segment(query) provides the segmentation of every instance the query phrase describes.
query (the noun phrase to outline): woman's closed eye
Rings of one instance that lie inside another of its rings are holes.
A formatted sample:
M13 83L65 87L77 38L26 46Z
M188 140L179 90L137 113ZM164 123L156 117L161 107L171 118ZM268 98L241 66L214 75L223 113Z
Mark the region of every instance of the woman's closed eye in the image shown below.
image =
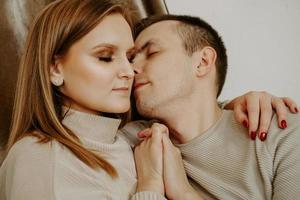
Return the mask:
M114 56L115 52L113 49L109 48L105 47L107 48L103 48L95 52L94 54L99 61L104 62L112 62L114 60Z
M106 62L112 62L113 60L112 56L100 56L97 58L101 61Z

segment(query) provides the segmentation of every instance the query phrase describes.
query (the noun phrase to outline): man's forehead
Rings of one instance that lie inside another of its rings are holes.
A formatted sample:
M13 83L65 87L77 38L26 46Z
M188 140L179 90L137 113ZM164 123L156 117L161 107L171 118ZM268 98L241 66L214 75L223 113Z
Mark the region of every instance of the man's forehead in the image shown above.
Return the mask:
M173 20L167 20L163 21L157 22L144 29L145 30L141 31L137 38L135 42L136 47L139 49L146 45L147 43L147 46L152 45L156 45L161 44L166 40L171 37L171 36L174 32L174 28L177 23L178 25L178 22Z

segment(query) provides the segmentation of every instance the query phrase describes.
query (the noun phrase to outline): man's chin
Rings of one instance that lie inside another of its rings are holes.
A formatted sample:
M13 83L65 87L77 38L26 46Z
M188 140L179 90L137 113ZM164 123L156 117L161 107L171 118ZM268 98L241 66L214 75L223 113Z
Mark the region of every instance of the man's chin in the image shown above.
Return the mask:
M154 107L148 102L137 100L136 103L136 107L139 114L145 117L152 118L154 117Z

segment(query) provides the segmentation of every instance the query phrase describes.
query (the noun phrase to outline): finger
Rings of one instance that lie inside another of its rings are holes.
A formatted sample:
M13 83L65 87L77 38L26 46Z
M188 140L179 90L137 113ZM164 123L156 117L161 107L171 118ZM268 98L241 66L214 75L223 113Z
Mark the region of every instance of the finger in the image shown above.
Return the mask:
M169 132L167 126L163 125L165 124L157 123L155 123L151 126L156 127L158 127L162 133L163 134L165 134L169 135Z
M223 108L224 109L229 110L233 110L235 105L239 99L239 98L243 98L241 96L237 97L234 99L230 101L221 102L221 104L219 104L222 109L222 103L224 105Z
M281 99L277 97L273 97L272 100L272 106L273 108L276 112L278 124L278 128L279 127L283 129L287 127L287 109L282 99Z
M271 103L271 97L267 96L268 97L262 97L260 100L260 115L259 126L258 135L261 141L265 141L267 137L268 130L272 119L273 112Z
M141 131L137 133L139 134L137 134L139 138L141 138L150 137L152 133L150 128L148 128Z
M283 97L282 100L283 100L285 104L289 109L292 113L297 113L299 112L298 107L298 106L295 101L294 101L291 99L287 97Z
M167 140L166 135L164 135L162 136L163 148L164 152L169 148L169 144Z
M243 124L244 127L247 128L249 127L247 114L245 108L246 105L238 104L236 106L235 104L234 111L234 116L237 122L240 122L238 123Z
M154 124L151 128L152 132L152 134L151 138L152 138L154 143L161 143L162 139L162 131L159 126Z
M255 95L249 95L249 98L248 96L246 104L247 106L247 110L249 122L249 132L252 139L255 139L256 135L256 132L258 127L260 111L259 106L259 97L258 97Z
M134 146L133 151L134 151L134 155L136 155L138 152L140 148L139 144L140 145L140 143Z
M180 150L175 146L174 145L170 139L165 133L162 137L163 145L164 149L166 148L167 150L171 150L176 152L177 153L181 154Z
M170 140L166 134L163 134L162 137L163 150L164 156L164 160L167 160L169 157L169 155L168 155L170 151L171 146L172 144Z

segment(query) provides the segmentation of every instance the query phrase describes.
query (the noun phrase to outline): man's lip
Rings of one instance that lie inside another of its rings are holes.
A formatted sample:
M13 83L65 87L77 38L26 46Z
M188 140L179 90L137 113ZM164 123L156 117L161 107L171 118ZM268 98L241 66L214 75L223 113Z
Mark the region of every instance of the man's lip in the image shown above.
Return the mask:
M138 83L134 84L134 90L135 90L149 83L150 82L145 82L143 83Z

